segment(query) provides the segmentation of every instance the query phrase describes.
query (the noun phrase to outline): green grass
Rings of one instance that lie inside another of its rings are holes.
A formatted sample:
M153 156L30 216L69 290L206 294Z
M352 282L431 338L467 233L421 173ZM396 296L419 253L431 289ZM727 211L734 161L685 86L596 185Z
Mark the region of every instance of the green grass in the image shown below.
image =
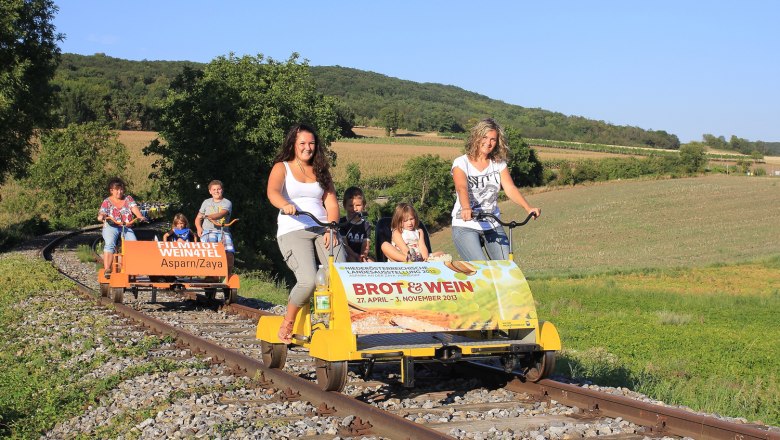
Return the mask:
M284 282L273 278L265 272L247 272L245 273L240 273L241 281L240 296L247 298L251 298L278 305L287 304L289 290Z
M542 209L542 217L514 231L515 260L529 277L578 275L653 268L700 267L718 263L737 263L780 254L780 198L780 179L715 175L697 178L619 181L579 186L527 195L528 202ZM456 255L449 227L432 235L432 248ZM502 202L502 218L508 220L525 218L525 211L510 202Z
M38 438L58 422L66 420L82 412L84 408L106 394L124 380L144 374L172 371L186 367L181 363L164 359L146 358L147 351L171 340L151 337L135 339L110 336L106 330L113 324L109 317L91 311L92 306L90 302L74 301L75 295L68 291L74 286L62 278L50 264L41 260L16 256L0 257L0 334L4 335L0 340L0 438ZM88 375L110 357L133 357L132 366L116 374L88 379ZM74 334L63 330L63 323L89 329L83 334ZM105 437L114 437L126 431L114 431Z
M780 329L777 325L777 312L780 308L780 295L776 288L780 283L780 274L776 273L770 283L774 288L757 290L750 287L743 289L692 289L692 293L681 292L673 282L670 289L661 283L638 286L635 281L644 278L644 274L602 275L578 279L558 278L531 281L540 316L556 324L564 346L557 369L560 373L591 380L600 385L624 386L670 403L686 405L696 409L780 425ZM710 274L735 281L751 276L757 269L773 267L774 259L758 263L710 268ZM687 279L691 271L659 271L657 275L665 279Z
M84 263L93 262L98 262L98 255L92 249L89 245L83 244L77 246L76 253L77 257L79 261Z

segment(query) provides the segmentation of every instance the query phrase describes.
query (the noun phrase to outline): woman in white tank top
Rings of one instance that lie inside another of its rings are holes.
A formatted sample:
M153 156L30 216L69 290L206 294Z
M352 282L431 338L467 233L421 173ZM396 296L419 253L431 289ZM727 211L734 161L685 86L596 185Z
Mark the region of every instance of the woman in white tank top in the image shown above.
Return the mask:
M309 301L315 287L317 261L327 267L330 245L338 262L345 258L338 242L338 234L334 235L332 244L330 234L307 216L294 216L297 211L308 211L324 222L339 222L339 207L326 155L313 128L303 124L297 124L288 131L280 152L276 156L268 181L267 194L270 203L279 209L277 239L283 258L296 277L296 284L291 290L286 315L279 330L279 339L286 344L290 342L295 318L299 309Z

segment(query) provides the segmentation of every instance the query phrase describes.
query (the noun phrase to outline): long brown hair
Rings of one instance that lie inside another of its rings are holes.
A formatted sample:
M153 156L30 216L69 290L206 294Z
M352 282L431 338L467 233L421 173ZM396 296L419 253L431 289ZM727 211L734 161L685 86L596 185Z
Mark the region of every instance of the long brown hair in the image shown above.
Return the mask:
M397 205L393 216L391 222L391 230L393 231L397 230L402 231L405 217L411 214L415 221L415 229L418 229L420 224L419 217L414 208L410 203L402 202Z
M295 159L295 143L299 132L309 132L314 136L315 144L315 148L312 160L312 164L315 176L317 181L323 190L327 191L332 186L332 178L329 169L329 164L326 153L315 130L311 126L302 123L294 125L290 128L286 135L283 143L281 149L274 159L274 163L290 161Z

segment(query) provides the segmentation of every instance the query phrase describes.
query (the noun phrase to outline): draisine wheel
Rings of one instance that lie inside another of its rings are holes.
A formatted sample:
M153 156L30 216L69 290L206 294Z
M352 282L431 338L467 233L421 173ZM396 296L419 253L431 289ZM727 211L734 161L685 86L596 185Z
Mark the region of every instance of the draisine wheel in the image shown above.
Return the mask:
M276 344L267 342L261 340L261 346L262 360L265 366L269 368L283 368L285 364L287 356L287 344Z
M108 297L109 295L109 285L105 283L101 283L100 286L100 296L103 297Z
M347 380L347 373L348 369L346 361L325 361L321 359L316 359L315 365L316 369L316 378L319 385L324 391L335 391L339 392L343 390Z
M536 382L549 376L553 372L555 365L555 351L546 351L532 354L533 359L530 366L525 371L525 376L528 381Z
M124 288L120 287L116 288L110 288L110 295L112 298L114 303L121 303L123 302L123 298Z
M237 289L233 288L225 288L223 292L224 292L224 300L225 304L231 304L236 302L238 298Z

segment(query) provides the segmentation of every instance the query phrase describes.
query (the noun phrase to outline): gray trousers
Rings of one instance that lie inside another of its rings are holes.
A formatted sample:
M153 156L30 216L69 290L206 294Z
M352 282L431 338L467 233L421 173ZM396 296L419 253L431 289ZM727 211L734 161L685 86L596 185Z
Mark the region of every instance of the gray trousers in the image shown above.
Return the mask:
M326 228L318 227L301 230L293 231L276 238L283 257L287 265L293 272L296 278L296 283L291 290L289 296L289 302L299 307L303 306L308 303L315 289L315 282L318 263L328 268L328 259L329 253L324 244L323 233ZM340 242L334 249L334 261L339 262L345 262L345 253Z

